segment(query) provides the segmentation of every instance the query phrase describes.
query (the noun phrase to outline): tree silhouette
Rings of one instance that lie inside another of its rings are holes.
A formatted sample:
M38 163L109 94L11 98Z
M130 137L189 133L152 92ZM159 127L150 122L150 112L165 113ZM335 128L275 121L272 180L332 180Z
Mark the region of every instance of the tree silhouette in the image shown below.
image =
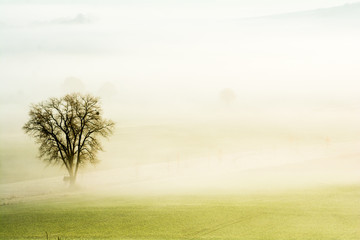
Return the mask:
M86 88L83 82L79 78L73 77L69 77L65 79L62 85L62 89L65 94L67 94L73 92L84 92Z
M223 103L230 104L234 102L236 98L236 94L235 93L232 89L228 88L226 88L221 91L219 95L220 99Z
M35 138L36 143L40 144L39 150L40 158L51 163L62 164L65 166L69 174L70 182L71 187L75 183L79 167L87 163L94 164L98 162L97 153L103 149L99 141L99 137L107 137L111 135L115 125L111 120L104 119L102 116L102 110L98 98L90 95L84 95L77 93L73 94L69 94L61 98L51 98L47 100L31 106L29 114L30 119L23 127L24 131L31 136Z

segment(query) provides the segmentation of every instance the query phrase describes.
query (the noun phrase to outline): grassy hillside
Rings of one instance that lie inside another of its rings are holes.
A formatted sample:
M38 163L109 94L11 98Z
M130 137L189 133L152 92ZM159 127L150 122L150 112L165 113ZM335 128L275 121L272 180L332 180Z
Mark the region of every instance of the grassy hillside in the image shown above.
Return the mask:
M1 205L0 239L46 239L45 231L49 232L49 238L54 239L59 236L63 239L248 239L274 239L278 240L313 239L321 240L337 239L356 240L360 235L360 186L326 188L291 191L292 192L209 196L155 196L139 197L121 196L65 195L58 198L36 200Z

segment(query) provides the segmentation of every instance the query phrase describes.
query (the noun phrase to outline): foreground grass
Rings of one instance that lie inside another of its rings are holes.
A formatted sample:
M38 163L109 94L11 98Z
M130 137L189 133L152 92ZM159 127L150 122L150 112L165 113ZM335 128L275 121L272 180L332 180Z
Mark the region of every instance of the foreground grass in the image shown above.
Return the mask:
M350 186L348 187L339 187L293 191L284 193L251 194L219 196L158 196L136 197L117 197L84 195L80 196L70 195L55 199L40 200L4 205L0 206L0 239L46 239L45 231L49 232L49 238L54 239L59 236L63 239L247 239L274 239L279 240L306 239L343 240L360 239L360 186Z

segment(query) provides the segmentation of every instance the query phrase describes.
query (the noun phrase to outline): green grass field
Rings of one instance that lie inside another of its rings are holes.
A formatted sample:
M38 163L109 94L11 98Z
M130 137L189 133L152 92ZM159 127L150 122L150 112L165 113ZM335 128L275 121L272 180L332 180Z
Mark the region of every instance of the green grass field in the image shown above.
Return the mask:
M0 207L1 211L0 239L46 239L46 231L49 235L49 239L55 239L59 236L63 239L244 239L248 240L255 239L263 240L267 239L286 240L298 239L335 240L358 240L360 236L360 186L349 186L345 187L330 187L318 189L296 190L274 193L247 193L235 195L179 196L98 196L86 194L66 194L62 196L4 204Z

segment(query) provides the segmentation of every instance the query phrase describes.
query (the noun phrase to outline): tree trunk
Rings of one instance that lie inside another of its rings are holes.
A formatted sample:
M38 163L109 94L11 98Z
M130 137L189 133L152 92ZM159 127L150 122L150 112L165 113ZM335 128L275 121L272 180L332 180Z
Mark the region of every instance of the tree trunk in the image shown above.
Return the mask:
M69 170L68 168L69 176L69 187L71 188L75 186L76 178L76 173L74 173L72 168L70 168Z
M73 187L75 186L76 179L76 175L75 177L74 175L70 177L70 185L68 186Z

